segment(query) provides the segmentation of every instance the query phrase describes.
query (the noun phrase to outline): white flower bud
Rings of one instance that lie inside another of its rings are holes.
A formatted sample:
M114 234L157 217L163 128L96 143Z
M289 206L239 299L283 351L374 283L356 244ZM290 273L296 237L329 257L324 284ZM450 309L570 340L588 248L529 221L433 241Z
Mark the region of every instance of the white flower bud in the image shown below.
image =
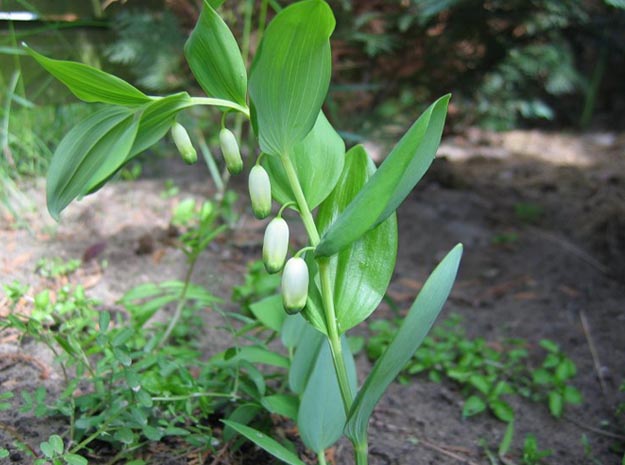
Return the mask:
M219 135L221 150L226 163L226 167L231 174L239 174L243 168L243 163L240 152L238 143L233 133L228 128L222 128Z
M285 311L290 314L294 314L299 312L306 306L309 280L309 274L306 262L301 257L294 257L288 260L284 268L282 279L282 298Z
M289 230L288 225L284 219L280 218L274 218L268 225L265 231L263 246L263 262L268 273L277 273L283 268L288 250L289 236Z
M192 144L186 129L180 124L176 122L171 129L172 138L184 162L188 164L194 164L197 160L197 153Z
M271 213L271 185L269 177L265 169L259 165L255 165L251 170L249 175L248 184L250 197L253 211L256 218L261 219L265 218Z

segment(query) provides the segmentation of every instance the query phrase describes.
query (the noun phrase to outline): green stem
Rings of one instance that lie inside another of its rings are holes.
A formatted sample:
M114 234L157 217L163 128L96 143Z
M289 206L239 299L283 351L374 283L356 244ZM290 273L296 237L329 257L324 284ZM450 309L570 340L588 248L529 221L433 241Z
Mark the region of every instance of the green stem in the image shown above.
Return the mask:
M318 464L321 465L327 465L327 463L325 457L325 451L323 450L317 454L318 458Z
M247 106L243 106L229 100L220 99L205 97L191 97L192 104L197 105L203 105L223 107L232 109L242 113L248 118L250 117L249 109Z
M333 290L329 267L329 258L318 259L321 289L328 340L330 345L333 362L338 381L345 412L347 416L352 406L353 399L343 355L333 299ZM289 181L289 184L297 202L300 214L311 243L315 247L320 243L320 237L294 167L289 157L285 154L280 157ZM368 446L366 440L362 443L352 442L355 452L357 465L368 465Z
M190 283L190 279L196 264L199 254L195 254L191 259L184 280L184 285L178 300L178 303L173 316L162 338L159 342L157 349L162 348L169 338L173 330L181 317L183 309L187 299L187 294Z
M347 370L344 361L343 354L334 305L332 287L329 268L329 259L319 259L319 271L320 275L322 296L329 342L334 365L338 380L346 415L348 415L353 402L352 394L347 374Z
M345 412L348 414L353 401L352 395L348 380L346 368L342 354L342 350L334 306L332 286L329 268L329 263L327 259L320 259L319 264L319 270L321 282L323 304L328 335L333 361L339 384ZM281 159L292 190L297 201L301 217L313 247L318 245L320 237L300 184L294 167L289 157L285 154Z
M361 443L353 443L355 451L356 457L356 463L359 465L367 465L368 461L368 443L366 439Z
M284 168L291 188L295 197L303 223L309 237L312 246L316 247L320 241L320 237L316 228L313 217L306 200L294 167L288 155L282 155L281 160Z
M199 393L194 393L186 395L182 395L165 397L152 397L152 401L157 402L170 402L183 400L187 400L192 398L211 397L218 397L229 398L235 400L239 397L235 394L229 393L207 392L201 392Z

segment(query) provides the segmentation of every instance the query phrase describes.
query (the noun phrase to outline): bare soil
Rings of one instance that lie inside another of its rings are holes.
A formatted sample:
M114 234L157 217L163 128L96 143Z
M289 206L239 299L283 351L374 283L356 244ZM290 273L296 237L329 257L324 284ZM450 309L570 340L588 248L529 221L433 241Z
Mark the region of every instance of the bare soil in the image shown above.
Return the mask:
M604 431L624 433L624 425L615 424L614 406L623 399L617 388L625 376L625 136L612 134L574 135L521 131L498 135L472 130L460 136L446 138L432 170L399 209L400 244L397 270L389 294L405 309L435 264L457 241L465 243L465 253L457 283L442 317L458 312L469 335L485 337L493 345L508 337L522 337L534 348L543 337L556 341L578 366L574 383L584 395L584 405L567 408L565 419L553 419L544 404L516 403L517 420L513 459L521 464L518 454L525 433L534 433L541 448L554 451L544 463L565 465L618 464L622 458L610 449L617 441ZM30 228L16 229L9 217L0 231L0 284L18 280L32 285L31 294L52 284L34 273L35 263L41 257L90 258L71 279L86 286L91 294L112 308L123 293L137 284L183 278L185 259L166 234L173 204L190 195L199 198L211 195L206 173L168 164L164 170L182 189L175 198L163 198L163 177L113 184L67 209L60 224L54 224L43 209L43 185L40 181L30 190L37 209L24 215ZM487 414L464 420L461 415L462 395L452 383L437 384L420 377L409 384L394 384L375 411L370 430L371 464L489 464L478 441L485 440L495 451L506 426ZM220 239L203 256L192 280L227 298L233 285L241 283L247 262L258 258L265 223L254 220L245 202L240 202L241 220L227 238ZM30 390L43 384L53 393L61 381L50 354L39 347L0 335L0 392ZM2 464L29 463L23 455L11 449L12 435L17 434L34 447L52 433L64 431L62 422L42 421L12 411L0 413L0 446L8 446L13 455ZM207 355L227 346L229 341L212 329L209 313L202 343ZM334 464L353 464L348 445L342 442L333 450ZM159 465L173 464L168 453L154 454L148 463ZM593 457L585 455L581 440L582 433L591 440ZM208 457L206 463L235 464L225 455L219 458ZM364 374L371 364L362 353L357 360ZM245 463L267 463L263 455L250 455ZM389 317L389 309L383 305L372 318ZM539 206L539 212L527 213L526 205ZM0 301L0 318L7 311L6 302ZM501 245L498 240L503 237L517 237Z

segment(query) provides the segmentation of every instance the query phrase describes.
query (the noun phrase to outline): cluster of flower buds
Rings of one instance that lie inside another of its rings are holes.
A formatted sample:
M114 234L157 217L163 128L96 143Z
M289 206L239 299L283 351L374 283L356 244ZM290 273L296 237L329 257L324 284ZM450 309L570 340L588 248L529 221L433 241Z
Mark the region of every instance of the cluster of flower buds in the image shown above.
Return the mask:
M306 304L308 293L309 276L307 264L302 258L296 256L285 262L288 250L289 236L289 229L285 220L279 216L269 223L265 231L263 246L263 260L266 270L270 273L276 273L284 268L281 283L283 305L287 313L294 314L303 310Z
M277 273L283 270L281 285L283 305L287 313L294 314L303 310L306 304L308 295L309 276L307 264L302 258L296 256L286 261L289 242L289 226L279 213L267 226L264 236L262 253L264 265L268 273ZM248 185L252 209L256 218L261 219L266 218L271 212L272 201L270 180L268 172L258 163L251 169L248 180ZM221 148L228 171L232 174L239 174L243 168L243 164L238 144L234 135L229 129L223 128L220 132L219 136Z
M239 174L243 169L243 163L240 152L238 143L234 134L228 128L222 128L219 135L220 145L222 153L226 163L226 166L229 172L234 175Z
M188 164L194 164L197 160L197 153L191 142L190 138L185 128L181 124L176 122L171 128L171 132L174 143L179 151L184 162Z

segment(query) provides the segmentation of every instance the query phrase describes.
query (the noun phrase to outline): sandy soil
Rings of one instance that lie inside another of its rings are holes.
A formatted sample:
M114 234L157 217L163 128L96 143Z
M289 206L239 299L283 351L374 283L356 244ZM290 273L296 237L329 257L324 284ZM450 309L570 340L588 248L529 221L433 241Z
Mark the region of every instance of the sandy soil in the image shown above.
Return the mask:
M620 457L609 450L615 440L592 431L613 420L614 405L620 400L617 388L625 374L625 137L612 134L578 136L522 131L496 135L475 130L445 140L434 168L399 209L400 247L397 270L390 293L405 309L434 265L457 241L465 243L465 254L456 286L443 314L462 314L467 333L495 343L507 337L522 337L535 347L543 337L556 341L578 366L575 384L584 393L584 405L567 409L566 419L554 420L542 404L518 404L516 449L527 432L537 435L541 447L554 450L545 463L567 465L588 464L580 438L584 432L590 438L596 459L604 465L620 463ZM96 260L86 263L72 279L82 282L93 296L112 306L125 291L140 283L182 278L185 267L184 256L168 241L166 232L172 206L186 196L202 197L212 194L203 174L197 170L166 170L182 190L172 199L162 198L163 179L158 177L131 183L116 183L68 208L60 225L54 224L42 209L26 214L30 229L14 229L9 221L0 231L0 284L21 280L40 290L50 283L32 273L40 257L79 258L101 248ZM370 446L373 464L489 464L477 442L482 438L495 448L505 432L503 424L485 414L463 421L461 414L462 396L452 384L435 384L419 377L409 384L393 385L373 415ZM254 220L241 202L242 218L226 243L218 240L201 258L194 280L221 296L228 297L232 286L241 282L247 261L258 258L264 223ZM0 339L0 392L30 389L42 383L53 391L60 382L49 354L37 347ZM11 442L6 428L12 428L34 445L64 427L57 422L44 423L10 410L0 414L0 447ZM201 342L208 354L228 343L217 333L206 331ZM515 210L519 204L539 205L543 213L528 223ZM338 464L352 463L348 447L341 442L334 451ZM495 237L514 232L519 239L505 245L496 245ZM41 182L31 190L36 205L43 205ZM365 372L371 364L360 354L358 364ZM18 453L7 464L28 463ZM596 345L596 361L590 353L589 335ZM389 315L383 306L372 318ZM164 465L174 462L154 458L151 463ZM582 314L588 319L586 329L581 324ZM597 375L601 376L606 387L603 392ZM50 371L42 381L42 367ZM22 355L34 358L30 363Z

